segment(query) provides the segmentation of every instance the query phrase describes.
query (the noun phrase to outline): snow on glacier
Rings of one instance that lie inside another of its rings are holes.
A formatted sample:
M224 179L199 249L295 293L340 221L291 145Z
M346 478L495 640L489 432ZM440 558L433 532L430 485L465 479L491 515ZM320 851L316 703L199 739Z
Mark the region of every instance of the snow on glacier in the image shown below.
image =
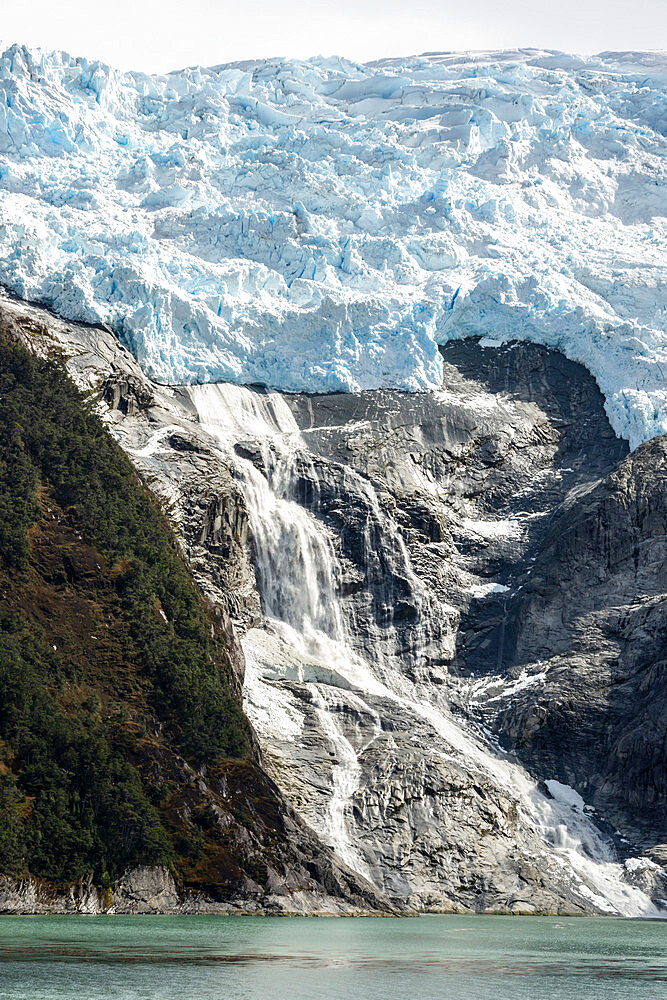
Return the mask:
M415 390L440 388L442 371L437 344L475 334L488 344L519 338L544 343L587 365L604 392L612 425L634 445L667 429L667 167L667 57L656 53L606 53L586 59L535 50L426 56L359 65L339 59L274 60L186 70L162 76L118 72L99 63L12 46L0 56L0 281L25 298L46 303L67 318L108 323L157 381L262 383L284 390L324 391L387 387Z

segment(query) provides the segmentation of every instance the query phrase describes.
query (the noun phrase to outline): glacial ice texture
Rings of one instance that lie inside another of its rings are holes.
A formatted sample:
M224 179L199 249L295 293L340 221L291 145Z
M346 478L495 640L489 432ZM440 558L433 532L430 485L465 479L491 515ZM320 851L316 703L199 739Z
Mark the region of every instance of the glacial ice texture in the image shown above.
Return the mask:
M633 445L667 430L667 168L667 58L657 53L606 53L586 59L535 50L416 57L361 66L341 59L279 60L186 70L160 77L118 72L99 63L13 47L0 56L0 281L25 298L45 302L67 318L107 323L158 381L262 383L278 389L323 391L386 387L415 390L440 388L442 371L437 344L474 334L493 342L527 338L558 349L589 367L604 393L612 426Z

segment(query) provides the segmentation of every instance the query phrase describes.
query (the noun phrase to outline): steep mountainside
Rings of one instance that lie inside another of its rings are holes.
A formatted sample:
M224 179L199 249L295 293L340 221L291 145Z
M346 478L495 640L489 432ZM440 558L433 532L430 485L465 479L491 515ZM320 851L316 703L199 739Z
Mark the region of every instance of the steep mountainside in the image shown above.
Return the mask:
M343 59L269 60L150 76L14 45L0 55L0 433L0 641L0 876L7 878L3 907L30 908L44 879L54 906L229 907L304 912L408 909L656 915L667 907L666 730L667 558L666 119L665 53L603 53L585 58L538 50L426 55L359 66Z
M497 722L508 744L533 767L579 789L587 801L634 842L650 847L655 856L667 861L667 563L667 438L661 437L641 446L606 478L574 496L559 508L534 565L529 584L507 607L507 643L504 664L531 671L537 661L549 667L538 698L518 690L510 703L503 704Z
M382 907L378 894L342 868L294 814L259 764L253 734L240 706L243 657L220 610L201 598L180 557L172 531L149 493L59 361L35 357L16 339L40 337L38 326L0 320L0 828L0 875L14 877L0 887L1 908L218 908L228 906L300 911ZM66 886L78 886L68 901Z
M4 314L43 324L43 344L64 345L75 381L94 390L108 427L158 494L181 532L180 545L200 586L243 633L245 706L259 736L265 766L292 806L346 865L400 907L524 911L657 913L666 888L661 868L664 848L664 652L664 441L658 438L633 453L611 431L598 388L582 367L540 346L515 344L493 349L470 340L443 347L443 388L435 393L374 392L292 396L228 385L164 387L151 383L109 330L66 324L40 310L4 300Z

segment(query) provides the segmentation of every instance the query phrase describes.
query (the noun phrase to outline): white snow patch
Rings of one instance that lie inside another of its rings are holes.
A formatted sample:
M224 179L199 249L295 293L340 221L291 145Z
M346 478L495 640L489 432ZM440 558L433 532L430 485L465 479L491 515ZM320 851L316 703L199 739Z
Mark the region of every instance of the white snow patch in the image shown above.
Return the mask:
M474 597L480 599L484 598L492 594L496 594L508 592L510 588L499 583L487 582L488 583L474 584L468 588L468 592Z
M585 808L585 802L581 795L573 788L554 779L547 779L545 784L553 798L562 803L570 806L580 812Z
M465 517L462 522L463 526L468 530L486 539L509 538L515 538L520 536L521 532L521 526L516 520L510 519L487 520L483 519L476 519Z
M524 669L518 678L514 682L509 682L502 678L497 678L497 683L502 686L501 692L493 697L488 699L488 703L508 699L517 693L528 688L541 683L547 677L547 670L535 673L529 673Z
M654 871L662 871L660 866L649 858L643 857L627 858L624 863L626 870L632 873L639 871L653 870Z

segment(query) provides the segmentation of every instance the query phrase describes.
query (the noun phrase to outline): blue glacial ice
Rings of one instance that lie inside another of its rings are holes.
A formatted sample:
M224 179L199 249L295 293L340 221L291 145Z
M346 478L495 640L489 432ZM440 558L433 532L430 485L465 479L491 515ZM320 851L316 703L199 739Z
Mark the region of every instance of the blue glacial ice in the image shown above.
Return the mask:
M524 338L558 348L590 369L605 395L611 424L634 445L667 429L667 96L667 57L654 53L605 53L588 59L535 50L424 56L360 65L339 59L277 60L184 70L164 76L118 72L102 64L13 46L0 55L0 281L28 299L44 302L67 318L108 323L157 381L264 383L279 389L321 391L384 387L418 390L439 387L442 371L437 344L475 334L491 343Z

